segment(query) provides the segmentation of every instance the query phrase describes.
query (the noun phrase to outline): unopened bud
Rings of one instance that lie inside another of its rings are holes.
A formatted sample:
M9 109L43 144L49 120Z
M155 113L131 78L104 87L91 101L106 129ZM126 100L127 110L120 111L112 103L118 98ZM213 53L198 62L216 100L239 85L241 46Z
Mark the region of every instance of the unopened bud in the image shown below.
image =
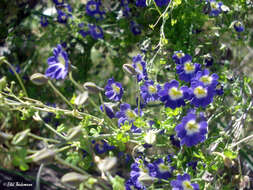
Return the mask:
M77 104L78 106L83 104L87 102L88 98L88 92L86 91L82 93L77 96L74 102L76 106Z
M40 73L37 73L33 74L30 78L31 82L36 85L42 85L47 84L48 80L48 78L44 75Z
M25 145L27 142L27 137L30 131L30 129L26 129L28 130L25 130L16 134L12 140L11 144L12 143L14 145Z
M72 128L68 130L67 137L68 140L72 140L78 137L82 134L81 126L77 126L77 127Z
M96 83L90 82L86 82L86 84L85 82L83 86L85 90L86 89L88 92L92 93L97 94L102 91L103 91L103 88L100 87L95 84Z
M125 72L130 75L132 76L133 75L137 75L137 73L134 67L130 64L124 64L123 67L124 72Z
M0 142L8 141L8 140L12 139L13 135L12 134L8 134L3 132L0 132Z
M61 182L63 183L65 183L75 186L80 186L78 185L89 178L89 176L86 176L75 172L71 172L66 174L61 178Z
M43 149L28 157L26 158L28 159L32 159L32 161L39 163L49 163L53 161L54 159L54 157L56 153L54 150L45 148L46 149Z
M115 157L105 157L107 158L98 161L98 167L101 172L105 172L110 170L115 166L117 162L117 158Z

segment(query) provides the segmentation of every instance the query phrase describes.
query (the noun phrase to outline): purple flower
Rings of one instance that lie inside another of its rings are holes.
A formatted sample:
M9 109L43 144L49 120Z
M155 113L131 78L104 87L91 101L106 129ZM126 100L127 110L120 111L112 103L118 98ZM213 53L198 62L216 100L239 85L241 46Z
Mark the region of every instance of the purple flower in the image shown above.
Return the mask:
M129 0L121 0L121 5L123 9L123 16L128 17L130 15Z
M81 29L78 31L83 37L85 37L90 34L90 32L87 26L85 31L84 27L85 27L84 23L80 23L79 25L78 23L78 27Z
M53 1L55 4L56 5L64 5L64 0L53 0Z
M171 173L171 168L169 164L165 164L163 160L164 159L159 158L161 159L159 159L152 163L153 167L153 169L154 171L149 174L153 176L151 177L155 177L160 179L164 179L166 180L172 176Z
M72 17L72 15L70 14L72 11L72 9L70 5L68 4L61 6L61 9L57 9L58 17L57 15L57 20L59 23L66 24L68 20L68 18Z
M113 118L115 117L114 111L112 107L114 106L110 103L104 103L104 106L106 113L107 116L112 119ZM101 105L100 108L101 111L104 112L103 105Z
M115 149L115 148L114 146L110 146L106 141L102 140L98 142L97 142L94 147L95 150L97 154L102 154L107 152L108 151Z
M190 97L190 92L188 88L189 87L184 86L180 88L179 87L179 82L175 80L171 80L169 83L165 83L163 89L159 91L160 100L165 103L165 107L169 107L173 109L178 108L176 107L184 106L185 104L185 99L189 99Z
M211 86L206 86L203 82L194 80L196 81L192 81L191 84L190 90L191 90L193 98L192 97L191 104L193 105L197 107L203 106L201 107L205 108L208 105L213 101L213 97L215 94L215 87Z
M159 98L158 92L161 90L161 86L158 84L159 85L154 85L154 82L151 80L147 80L149 81L145 81L145 83L140 87L141 91L141 95L143 99L146 103L153 101L157 101Z
M66 77L68 72L69 62L68 56L66 52L62 47L61 45L57 45L57 46L58 47L54 48L53 53L54 54L53 56L48 58L48 64L49 66L46 71L45 75L48 77L58 79L63 79Z
M182 64L178 64L176 67L176 72L179 76L179 79L184 81L186 82L190 82L197 72L198 71L200 70L200 65L196 63L193 63L189 60L187 61Z
M130 24L130 28L132 32L134 35L138 35L141 34L141 30L140 25L133 21L131 21Z
M136 0L136 6L139 7L146 7L146 0Z
M172 188L173 186L172 190L199 190L199 185L196 183L191 183L190 180L190 176L187 174L183 174L185 175L178 175L176 180L172 180L171 183Z
M176 137L175 139L175 135L171 135L170 138L170 140L172 144L173 145L179 148L180 148L180 142Z
M141 129L140 129L133 125L133 121L135 121L135 120L138 116L138 108L137 108L133 110L132 110L130 105L126 103L122 103L120 106L120 112L119 110L116 114L116 117L119 118L118 121L118 126L125 125L123 124L127 121L132 124L131 129L132 132L137 133L141 132ZM140 116L144 115L143 114L143 113L140 109Z
M194 80L192 81L197 80L201 82L207 87L211 87L215 88L218 83L218 78L219 78L217 74L214 73L211 75L208 74L210 73L208 69L204 69L203 71L198 71L196 75L193 79Z
M120 101L122 97L123 93L123 89L121 83L117 82L116 83L112 77L111 79L109 79L106 86L105 87L105 95L111 100L116 101Z
M223 90L223 86L219 83L218 83L215 89L215 94L217 95L221 95L225 92Z
M103 39L104 36L103 31L101 27L94 24L90 24L88 25L89 29L89 33L95 40L99 39Z
M188 61L192 61L192 57L188 54L183 53L181 49L180 51L176 51L173 55L172 58L176 64L182 64Z
M91 0L87 2L86 7L86 11L87 15L94 17L97 19L103 19L103 15L106 13L102 10L102 5L100 0L97 2L93 0Z
M213 63L214 59L212 58L210 54L206 54L208 55L205 55L204 62L205 66L208 67L213 65Z
M211 16L218 16L222 11L221 6L222 8L223 3L221 2L216 2L216 0L211 0L209 1L211 10L209 14Z
M166 5L171 1L169 0L155 0L156 5L160 7L164 6L168 6Z
M144 79L144 80L148 80L146 65L146 64L145 60L144 62L141 55L139 53L138 55L133 57L133 64L132 64L135 69L135 70L137 73L137 78L138 82L139 82Z
M48 21L46 16L41 16L41 18L40 23L42 27L44 27L48 26Z
M243 32L244 31L244 27L243 24L239 21L235 21L233 24L234 29L238 32Z
M207 127L208 125L203 115L200 115L197 119L197 115L193 112L189 112L184 118L183 116L181 123L176 126L175 129L176 132L178 137L180 138L180 146L185 145L189 147L193 146L205 141L207 132Z

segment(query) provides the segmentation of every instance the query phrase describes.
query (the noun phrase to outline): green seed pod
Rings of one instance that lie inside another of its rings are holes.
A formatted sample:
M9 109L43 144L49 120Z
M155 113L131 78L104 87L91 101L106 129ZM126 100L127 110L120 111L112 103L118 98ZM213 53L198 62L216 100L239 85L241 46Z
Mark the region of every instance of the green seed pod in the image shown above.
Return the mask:
M123 67L123 71L130 75L130 76L137 75L137 73L134 67L130 64L124 64Z
M48 80L48 78L44 75L40 73L37 73L33 74L30 78L31 82L36 85L42 85L47 84Z
M6 76L5 76L1 78L0 81L0 91L4 89L6 87L7 81L6 80Z
M86 82L86 84L85 82L83 86L84 88L85 89L89 92L94 94L98 94L98 93L103 91L103 88L100 87L95 84L96 83L90 82Z
M40 164L43 163L49 163L53 161L54 159L54 155L55 157L56 152L55 150L44 148L46 149L43 149L28 157L26 158L28 159L32 159L33 162L36 162Z
M70 185L77 186L81 185L79 184L81 183L88 179L89 177L90 176L86 176L75 172L71 172L66 174L61 178L61 182L64 183L66 183Z
M16 134L12 140L11 144L12 143L14 145L25 145L27 142L27 137L30 131L30 129L26 129L28 130L25 130Z

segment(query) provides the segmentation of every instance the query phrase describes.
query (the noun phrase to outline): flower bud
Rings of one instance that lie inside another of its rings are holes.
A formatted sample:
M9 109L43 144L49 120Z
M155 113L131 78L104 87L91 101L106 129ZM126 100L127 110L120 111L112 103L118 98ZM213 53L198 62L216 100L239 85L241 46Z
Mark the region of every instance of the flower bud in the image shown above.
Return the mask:
M16 134L12 140L11 144L12 143L14 145L25 145L27 142L27 137L30 131L30 129L26 129L28 130L25 130Z
M64 183L65 183L75 186L80 186L78 185L89 178L89 177L75 172L71 172L66 174L61 178L61 182Z
M124 72L125 72L131 76L133 75L137 75L137 73L134 67L130 64L124 64L123 67Z
M98 94L100 92L104 90L104 89L96 85L95 83L91 82L86 82L86 84L85 82L83 86L84 88L85 89L89 92L94 94Z
M241 180L239 185L239 189L241 190L246 189L250 189L250 180L249 176L244 176Z
M98 165L98 167L101 172L105 172L110 170L115 166L117 162L117 158L115 157L107 157L103 159L97 159Z
M41 163L49 163L53 161L54 159L55 154L56 154L55 150L44 148L46 149L43 149L28 157L26 158L28 159L32 159L33 162L36 162L40 164Z
M77 127L72 128L68 130L67 137L68 140L72 140L79 137L82 133L81 126L77 126Z
M88 92L86 91L82 93L77 96L74 102L76 106L77 105L78 106L83 104L87 102L88 98Z
M147 144L151 144L151 145L155 143L156 139L156 132L152 130L150 130L146 133L146 137L145 135L144 139Z
M37 73L33 74L30 78L30 80L33 84L38 85L42 85L47 84L48 80L48 78L44 75L40 73Z
M13 135L12 134L8 134L0 131L0 142L8 141L9 140L13 138Z
M224 164L225 166L229 168L230 168L234 165L234 161L228 158L229 157L225 157L223 158Z
M7 83L6 80L6 76L5 76L1 78L0 81L0 91L4 89L5 88Z

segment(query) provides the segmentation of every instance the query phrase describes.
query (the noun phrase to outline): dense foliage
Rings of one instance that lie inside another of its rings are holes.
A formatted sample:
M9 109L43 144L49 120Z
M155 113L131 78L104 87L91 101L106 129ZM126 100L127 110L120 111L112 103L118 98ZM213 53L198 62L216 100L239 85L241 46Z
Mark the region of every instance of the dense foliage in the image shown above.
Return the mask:
M33 188L39 189L39 180L41 172L46 166L53 165L65 170L61 174L61 180L66 189L97 189L131 190L154 189L193 190L204 189L209 190L253 189L253 172L252 129L253 118L252 99L252 65L250 65L253 55L253 2L249 0L123 0L116 1L98 0L54 0L50 1L26 0L9 1L1 0L0 36L0 119L1 123L0 134L0 166L10 171L18 170L24 172L40 168Z

